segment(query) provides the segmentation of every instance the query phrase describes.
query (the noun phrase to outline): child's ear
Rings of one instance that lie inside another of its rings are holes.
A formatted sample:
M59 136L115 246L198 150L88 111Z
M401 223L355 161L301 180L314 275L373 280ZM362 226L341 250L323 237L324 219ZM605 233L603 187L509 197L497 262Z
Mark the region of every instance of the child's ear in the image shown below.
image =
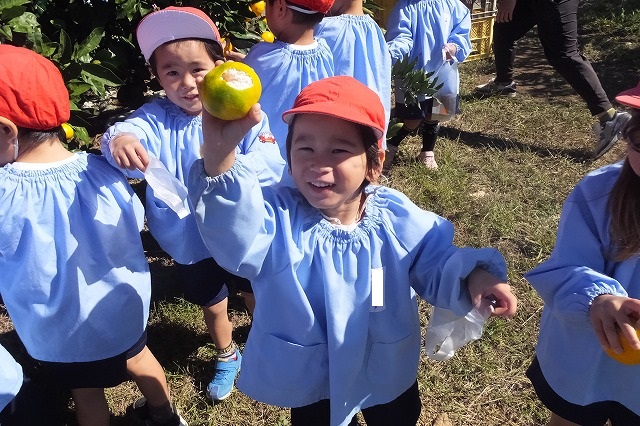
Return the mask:
M378 179L382 173L382 169L385 157L385 149L379 149L377 153L378 157L378 164L369 169L367 173L367 180L372 183L377 183Z
M18 134L18 130L16 125L10 120L4 116L0 116L0 143L5 143L5 142L13 144L13 140L17 138Z

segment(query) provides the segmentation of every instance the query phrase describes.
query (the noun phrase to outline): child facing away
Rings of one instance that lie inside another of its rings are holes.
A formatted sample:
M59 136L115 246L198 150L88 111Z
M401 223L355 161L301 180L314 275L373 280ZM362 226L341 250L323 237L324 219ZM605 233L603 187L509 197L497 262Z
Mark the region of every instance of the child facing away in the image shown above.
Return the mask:
M333 54L335 75L350 75L373 90L378 94L385 109L385 121L389 123L391 104L391 57L382 30L372 17L364 13L363 6L363 0L335 0L334 4L327 15L315 28L315 36L325 40ZM383 148L386 148L386 137L383 137Z
M314 26L320 21L333 5L334 0L266 0L265 13L270 29L277 39L272 43L261 42L253 45L243 62L252 67L258 75L262 84L262 94L259 102L269 117L271 129L279 146L282 157L286 159L285 144L288 129L281 119L282 113L292 107L295 98L300 91L310 83L326 77L334 75L334 65L332 53L324 40L314 37ZM284 185L294 185L290 174L285 171L280 182Z
M490 303L485 298L493 294L498 301L495 315L508 316L515 314L517 302L506 282L505 261L496 249L459 248L453 245L453 225L443 218L423 210L398 191L374 184L381 171L382 158L381 139L386 124L383 107L377 94L350 76L335 76L312 83L299 94L292 108L282 116L290 126L286 145L290 168L296 187L258 188L256 173L247 161L232 150L246 127L259 119L259 105L238 122L222 122L204 114L203 159L193 164L189 180L190 196L204 240L224 268L252 280L257 304L245 351L246 366L241 371L237 387L253 399L277 406L290 407L292 425L347 425L357 421L354 416L361 408L368 425L415 425L421 410L417 380L421 340L416 293L434 305L448 308L463 316L473 305Z
M149 411L148 425L186 425L171 405L164 371L146 345L146 329L150 299L150 275L140 236L144 216L143 207L122 175L112 168L101 156L70 152L63 146L64 132L60 126L70 118L69 98L62 76L53 63L31 50L0 44L0 72L3 82L0 88L0 167L0 269L2 273L0 292L17 333L28 353L38 363L41 374L61 388L71 390L79 425L109 426L109 411L103 388L116 386L132 377L145 397L136 403Z
M166 94L165 98L156 99L142 106L124 121L111 126L102 137L102 152L111 164L119 168L128 177L143 178L151 156L156 157L181 183L185 181L192 163L199 158L202 138L202 104L195 81L224 60L218 29L202 10L189 7L169 7L150 14L143 18L137 29L137 38L144 57ZM232 338L233 327L228 316L228 284L235 282L241 291L250 294L251 288L248 282L232 275L219 267L203 243L192 214L181 218L163 202L148 188L146 195L146 212L148 228L159 244L176 262L185 299L202 307L207 327L217 351L215 374L207 388L208 397L215 401L224 399L230 394L241 363L241 354ZM237 145L236 151L247 158L257 170L262 186L279 181L284 165L284 161L270 131L267 115L263 114L260 120ZM247 306L252 309L251 298Z
M459 77L456 62L462 62L471 52L470 33L471 23L469 10L460 0L399 0L394 7L388 19L386 36L393 64L409 54L409 60L417 60L415 67L426 72L434 72L439 84L444 83L443 89L434 95L436 98L447 89L448 93L457 97L459 89ZM384 173L389 171L401 142L422 124L421 134L422 145L418 160L428 169L435 170L438 166L435 158L434 149L439 130L439 117L431 114L434 102L433 98L419 98L419 105L405 104L405 92L396 84L396 117L405 124L387 142L387 154L384 165Z
M544 305L535 357L527 372L540 400L552 412L549 426L577 425L602 426L609 420L613 426L640 424L640 371L637 366L625 365L608 356L604 349L622 352L617 330L623 334L633 349L640 350L640 342L635 333L640 317L640 204L640 85L616 96L618 103L634 108L622 136L628 141L626 156L623 161L603 167L590 173L580 181L565 201L560 219L555 246L550 258L524 275L544 300Z

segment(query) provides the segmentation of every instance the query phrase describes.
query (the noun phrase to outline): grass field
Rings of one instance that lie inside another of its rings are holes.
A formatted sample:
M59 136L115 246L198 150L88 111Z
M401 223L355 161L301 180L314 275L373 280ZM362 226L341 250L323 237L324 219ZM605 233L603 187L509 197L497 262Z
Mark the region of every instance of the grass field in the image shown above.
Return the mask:
M509 269L509 279L519 300L519 312L511 320L491 319L482 339L463 348L450 361L438 362L422 357L418 378L423 404L420 425L431 425L437 414L446 412L454 425L505 425L532 426L544 424L549 414L538 401L524 373L532 357L542 308L541 300L523 278L523 274L548 256L553 246L562 202L579 179L591 170L620 159L624 151L623 143L595 162L588 158L596 140L589 130L594 121L581 100L547 64L533 30L523 41L516 65L516 77L520 90L518 97L477 99L472 96L473 87L490 79L493 68L491 59L461 64L462 113L454 120L444 124L435 150L440 169L436 172L428 172L413 160L420 150L418 138L407 139L402 146L388 184L406 193L419 205L451 220L456 226L456 244L463 246L495 246L505 255ZM149 345L165 368L176 404L191 425L288 425L288 411L258 403L235 391L228 400L214 406L207 402L203 392L213 372L213 348L205 328L199 308L180 299L171 262L149 242L147 246L154 286L154 300L149 328ZM611 99L620 91L636 85L640 77L640 0L616 0L609 2L583 1L581 20L581 41ZM134 384L126 383L108 391L114 425L128 425L133 421L124 411L138 396ZM233 296L230 301L235 330L234 338L242 345L246 340L251 321L239 299ZM0 342L15 349L15 336L5 313L0 319ZM419 301L423 326L428 322L428 305Z

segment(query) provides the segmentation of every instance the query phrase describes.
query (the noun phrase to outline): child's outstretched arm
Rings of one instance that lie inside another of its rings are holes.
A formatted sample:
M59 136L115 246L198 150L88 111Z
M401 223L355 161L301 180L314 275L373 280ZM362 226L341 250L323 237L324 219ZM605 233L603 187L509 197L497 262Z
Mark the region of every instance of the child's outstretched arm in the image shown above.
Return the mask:
M203 135L203 144L201 148L201 155L204 160L204 169L208 176L217 176L226 172L232 167L235 161L235 149L252 127L261 122L261 109L259 104L254 104L246 116L238 120L228 121L222 120L212 116L204 109L202 113Z
M517 300L511 291L511 286L500 278L477 266L467 277L467 284L473 305L480 308L483 312L492 309L492 316L510 317L515 314L517 307Z
M636 350L640 350L640 341L637 336L635 330L640 320L640 300L628 297L609 294L603 294L598 296L593 301L589 313L592 324L599 342L603 349L611 349L617 353L621 353L622 349L617 334L618 327L626 337L631 346Z

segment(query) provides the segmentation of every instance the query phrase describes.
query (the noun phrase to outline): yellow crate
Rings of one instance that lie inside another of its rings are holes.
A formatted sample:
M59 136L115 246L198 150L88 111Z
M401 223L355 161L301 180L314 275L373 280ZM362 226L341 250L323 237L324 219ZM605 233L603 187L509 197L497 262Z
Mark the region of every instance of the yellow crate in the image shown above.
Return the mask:
M495 19L495 11L490 11L489 16L484 16L478 17L477 14L472 14L471 23L470 38L472 49L471 54L467 57L466 61L476 60L492 56L493 26ZM483 15L488 12L482 12Z

